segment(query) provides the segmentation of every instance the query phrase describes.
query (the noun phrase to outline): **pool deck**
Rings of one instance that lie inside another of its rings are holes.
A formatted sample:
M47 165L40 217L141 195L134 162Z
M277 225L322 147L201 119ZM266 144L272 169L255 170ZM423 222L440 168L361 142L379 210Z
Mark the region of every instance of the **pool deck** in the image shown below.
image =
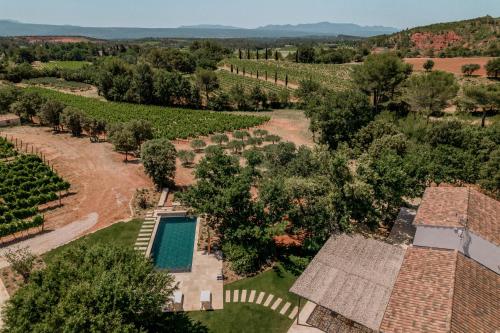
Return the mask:
M207 255L204 251L198 251L198 238L201 224L198 217L196 228L192 265L192 272L182 273L172 273L179 290L184 294L183 311L199 311L201 308L200 296L202 291L210 291L212 295L212 310L223 309L223 281L217 280L217 276L221 273L223 264L214 254ZM162 210L157 210L154 215L156 219L156 223L152 234L155 235L159 224L162 217L185 215L185 212ZM146 256L150 257L154 237L152 237L149 244Z

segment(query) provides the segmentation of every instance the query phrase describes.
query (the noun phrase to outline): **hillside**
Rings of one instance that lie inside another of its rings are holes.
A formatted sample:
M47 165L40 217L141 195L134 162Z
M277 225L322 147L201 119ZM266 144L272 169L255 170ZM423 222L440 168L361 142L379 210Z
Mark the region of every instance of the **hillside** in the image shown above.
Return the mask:
M8 20L0 20L0 36L83 36L101 39L130 39L153 38L272 38L295 37L324 36L336 36L343 35L361 37L365 37L394 32L398 29L388 27L376 26L362 26L354 24L321 23L297 25L269 26L251 29L219 25L206 25L184 26L176 28L140 28L118 27L87 27L67 25L32 24Z
M446 23L440 23L409 29L390 35L373 37L371 40L372 44L377 47L385 47L401 51L405 51L411 56L442 56L446 57L467 56L500 56L500 18L494 18L490 16L486 16L473 19Z

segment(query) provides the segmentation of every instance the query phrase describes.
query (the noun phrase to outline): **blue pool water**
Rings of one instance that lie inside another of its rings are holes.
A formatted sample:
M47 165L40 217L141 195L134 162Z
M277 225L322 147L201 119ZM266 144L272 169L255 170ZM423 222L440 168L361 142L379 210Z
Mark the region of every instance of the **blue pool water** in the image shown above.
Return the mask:
M172 272L187 272L191 270L196 228L196 217L164 217L160 220L152 250L152 256L155 266L160 269L167 269Z

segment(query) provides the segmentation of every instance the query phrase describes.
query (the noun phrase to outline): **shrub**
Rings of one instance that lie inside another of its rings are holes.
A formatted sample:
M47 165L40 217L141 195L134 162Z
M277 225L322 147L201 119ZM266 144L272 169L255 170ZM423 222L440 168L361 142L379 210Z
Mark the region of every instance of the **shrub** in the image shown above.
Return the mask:
M183 166L189 166L193 164L194 160L196 155L194 151L188 150L182 150L178 151L178 156Z
M246 275L254 272L259 269L259 257L258 252L251 248L245 247L241 245L237 244L228 243L223 246L223 251L226 257L230 263L231 269L239 275Z
M190 144L191 148L198 152L202 151L206 146L206 144L203 140L197 139L193 140L192 140Z

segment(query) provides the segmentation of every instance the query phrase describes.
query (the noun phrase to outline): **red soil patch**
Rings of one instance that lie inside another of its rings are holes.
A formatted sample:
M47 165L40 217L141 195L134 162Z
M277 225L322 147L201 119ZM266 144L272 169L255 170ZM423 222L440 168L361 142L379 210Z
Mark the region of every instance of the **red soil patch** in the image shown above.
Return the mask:
M422 50L430 50L439 51L444 49L458 42L462 41L462 37L453 31L448 31L440 34L436 34L429 32L421 32L415 33L410 36L411 41L414 43L416 48Z
M52 134L50 130L45 128L23 126L5 129L2 134L12 135L25 143L34 144L46 157L50 164L54 164L55 169L63 178L71 183L70 191L76 193L63 199L63 207L45 212L46 226L50 229L58 228L75 221L83 219L92 213L98 213L97 223L91 231L108 226L114 222L131 217L129 204L137 188L149 188L153 185L144 173L142 165L134 163L124 163L122 155L113 151L112 145L105 143L92 143L86 138L74 138L67 134Z
M486 78L486 71L484 67L490 59L494 59L491 57L472 57L468 58L460 57L454 58L431 58L435 63L434 69L439 70L450 72L457 75L462 75L461 67L466 64L478 64L481 66L480 70L474 72L474 75L478 75ZM413 65L415 71L423 71L423 65L429 58L405 58L405 62Z

